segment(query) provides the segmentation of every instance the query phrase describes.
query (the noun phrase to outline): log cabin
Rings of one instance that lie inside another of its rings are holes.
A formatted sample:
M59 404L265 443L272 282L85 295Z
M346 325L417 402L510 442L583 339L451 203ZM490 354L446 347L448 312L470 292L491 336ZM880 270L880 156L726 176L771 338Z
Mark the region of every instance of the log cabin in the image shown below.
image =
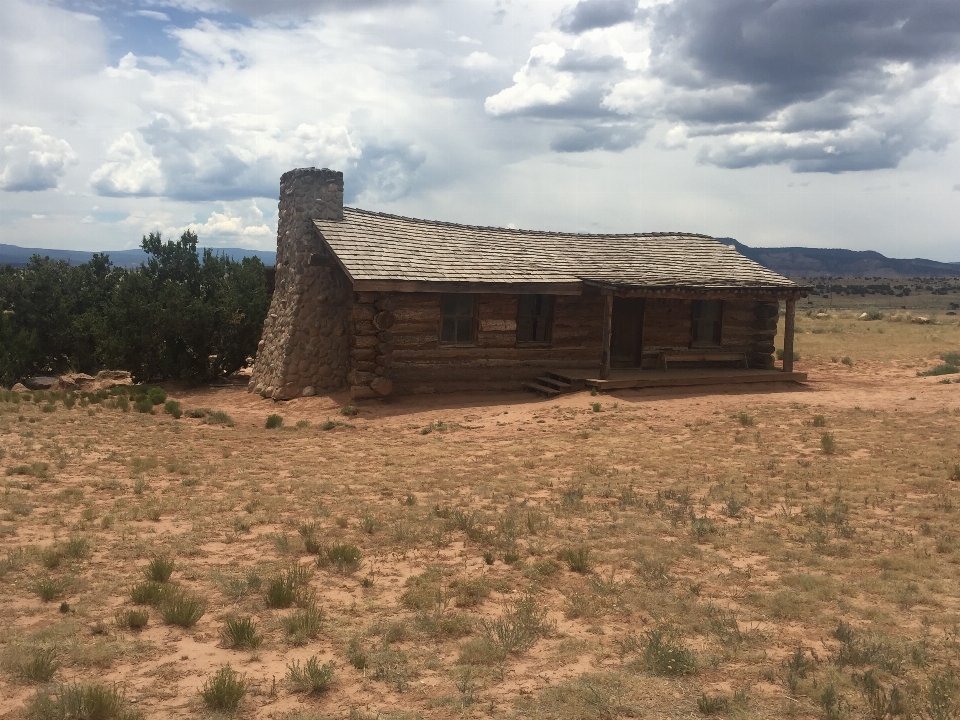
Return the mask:
M807 376L793 371L793 323L796 301L810 290L765 268L711 237L689 233L585 234L482 227L415 219L343 207L343 173L306 167L285 173L281 179L275 290L251 376L250 389L277 400L348 390L355 399L414 393L530 389L548 396L589 386L601 389L742 382L801 381ZM782 368L775 368L774 345L782 301L784 305L785 331Z

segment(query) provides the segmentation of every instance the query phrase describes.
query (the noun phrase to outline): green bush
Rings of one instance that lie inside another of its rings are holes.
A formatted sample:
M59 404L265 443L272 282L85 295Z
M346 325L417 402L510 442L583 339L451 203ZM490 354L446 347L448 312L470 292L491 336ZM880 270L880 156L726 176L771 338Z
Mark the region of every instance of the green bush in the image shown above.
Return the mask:
M38 692L28 705L27 710L28 716L41 720L134 720L143 716L127 710L124 695L121 686L114 684L87 684L73 683L64 684Z
M669 630L657 629L646 633L646 641L644 649L644 658L649 670L655 674L667 676L677 676L694 674L696 670L696 659L694 653L683 646L677 633Z
M152 405L156 406L164 404L167 398L167 392L161 388L155 387L150 387L147 392L147 397L150 401Z
M314 694L321 694L327 692L332 686L335 680L335 667L332 661L321 665L317 656L312 656L302 666L297 660L287 665L288 671L287 676L296 691Z
M174 418L178 419L183 415L181 404L175 400L167 400L164 404L164 410Z
M219 670L216 674L205 683L201 692L201 696L209 709L225 711L235 711L239 706L246 692L247 686L245 677L239 674L227 665Z
M226 646L235 649L254 649L260 646L263 640L253 619L249 617L229 616L224 620L224 626L221 630L221 638Z
M179 626L185 628L192 627L202 617L206 610L204 601L200 597L184 591L177 591L166 595L161 602L160 607L161 615L165 624Z
M159 583L166 583L170 578L175 566L175 560L160 556L155 556L147 566L144 571L147 580Z
M276 429L281 427L283 423L283 417L277 414L272 414L267 417L265 425L266 429Z
M207 249L198 252L198 237L188 230L176 242L164 241L158 231L143 237L141 245L148 258L138 269L115 268L106 254L98 254L81 266L34 256L26 268L0 267L0 385L10 385L31 374L58 374L72 370L93 373L103 367L129 370L139 382L174 378L195 381L212 380L238 370L255 353L270 300L264 267L256 257L236 261Z
M153 414L153 403L147 398L142 398L136 401L134 405L135 410L140 413L149 414Z

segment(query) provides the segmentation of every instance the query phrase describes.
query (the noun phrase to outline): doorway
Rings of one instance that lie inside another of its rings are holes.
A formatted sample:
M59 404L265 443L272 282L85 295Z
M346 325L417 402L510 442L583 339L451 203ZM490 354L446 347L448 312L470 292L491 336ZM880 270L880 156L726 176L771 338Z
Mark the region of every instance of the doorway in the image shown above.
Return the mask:
M644 302L643 298L634 298L614 297L611 324L611 339L610 358L612 367L629 368L641 368L643 337Z

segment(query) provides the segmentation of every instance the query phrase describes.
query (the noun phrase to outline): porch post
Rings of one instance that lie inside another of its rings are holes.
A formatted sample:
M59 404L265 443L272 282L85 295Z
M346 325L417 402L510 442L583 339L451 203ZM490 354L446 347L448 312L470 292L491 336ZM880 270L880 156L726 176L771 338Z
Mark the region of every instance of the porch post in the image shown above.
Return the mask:
M783 353L783 372L793 372L794 343L795 325L795 308L796 302L795 298L786 299L785 312L784 342Z
M609 379L611 363L611 336L613 305L613 294L604 294L604 310L602 323L602 351L601 358L600 379L604 380Z

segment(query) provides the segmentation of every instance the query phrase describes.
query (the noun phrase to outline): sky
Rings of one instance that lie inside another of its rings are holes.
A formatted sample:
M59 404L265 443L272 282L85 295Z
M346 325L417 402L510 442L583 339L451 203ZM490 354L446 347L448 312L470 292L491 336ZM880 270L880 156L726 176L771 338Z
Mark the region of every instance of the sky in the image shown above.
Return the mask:
M170 238L191 227L204 245L274 249L280 174L295 167L329 167L344 172L346 204L372 210L469 224L585 232L681 231L736 238L747 245L839 247L960 262L960 3L954 0L99 0L3 0L0 4L0 244L102 251L138 247L143 234L158 229Z

